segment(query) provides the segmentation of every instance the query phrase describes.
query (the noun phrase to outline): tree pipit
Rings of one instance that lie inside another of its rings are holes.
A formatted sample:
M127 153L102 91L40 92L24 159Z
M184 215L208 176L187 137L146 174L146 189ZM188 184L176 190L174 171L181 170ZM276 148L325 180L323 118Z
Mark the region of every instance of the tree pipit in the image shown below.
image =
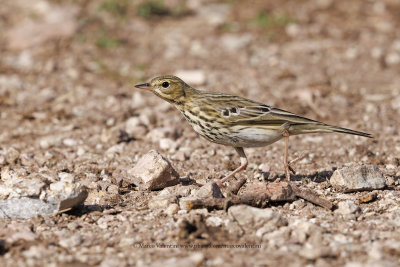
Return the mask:
M312 133L330 133L335 132L362 136L372 138L370 134L331 125L299 116L295 114L241 97L222 93L201 91L193 88L176 76L161 76L153 79L148 83L139 84L134 87L148 90L175 106L183 115L197 133L207 140L215 143L234 147L240 157L241 165L218 182L221 187L224 182L237 173L246 168L248 162L243 147L259 147L269 145L285 137L284 168L286 178L289 182L290 176L289 170L294 172L288 159L288 146L289 136L294 135Z

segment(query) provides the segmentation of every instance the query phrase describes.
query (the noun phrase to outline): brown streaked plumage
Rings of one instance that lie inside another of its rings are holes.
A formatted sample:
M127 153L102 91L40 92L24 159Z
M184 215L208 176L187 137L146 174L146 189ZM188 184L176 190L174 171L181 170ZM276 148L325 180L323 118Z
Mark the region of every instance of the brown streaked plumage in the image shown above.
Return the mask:
M313 133L326 133L337 132L368 137L372 137L370 134L330 125L303 117L283 110L241 97L222 93L201 91L193 88L176 76L162 76L152 79L149 83L139 84L134 87L148 90L175 106L184 116L196 132L208 141L234 147L240 156L241 166L221 180L221 184L238 172L246 168L248 162L243 147L256 147L269 145L283 138L286 140L284 163L286 179L289 179L289 170L292 170L288 161L288 139L290 135Z

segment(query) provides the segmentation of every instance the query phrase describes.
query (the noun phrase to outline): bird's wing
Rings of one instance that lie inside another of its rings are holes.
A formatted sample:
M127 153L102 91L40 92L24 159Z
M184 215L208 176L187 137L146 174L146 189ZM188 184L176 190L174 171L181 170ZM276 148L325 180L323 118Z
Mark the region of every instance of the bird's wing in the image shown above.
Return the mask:
M251 100L236 96L215 93L213 94L208 94L204 99L202 107L205 111L209 112L208 117L212 117L221 123L231 124L229 126L244 127L255 127L274 130L287 130L292 135L296 134L330 132L336 132L357 135L367 137L373 137L370 134L345 128L330 125L303 117L287 111L276 108Z
M233 124L248 125L262 125L281 126L285 124L288 126L292 125L307 124L322 124L320 122L296 115L296 114L276 108L254 101L237 96L221 95L217 95L214 97L210 97L209 100L210 105L218 112L221 117Z

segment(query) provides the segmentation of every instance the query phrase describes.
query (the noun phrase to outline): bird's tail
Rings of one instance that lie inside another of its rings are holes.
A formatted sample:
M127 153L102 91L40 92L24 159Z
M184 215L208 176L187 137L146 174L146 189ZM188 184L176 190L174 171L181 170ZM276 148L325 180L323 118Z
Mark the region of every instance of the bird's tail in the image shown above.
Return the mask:
M328 124L318 123L314 124L310 123L311 124L298 124L290 125L289 129L288 130L290 135L293 135L309 133L333 133L333 132L349 134L361 136L370 138L374 138L371 134L353 130L345 128L329 125Z

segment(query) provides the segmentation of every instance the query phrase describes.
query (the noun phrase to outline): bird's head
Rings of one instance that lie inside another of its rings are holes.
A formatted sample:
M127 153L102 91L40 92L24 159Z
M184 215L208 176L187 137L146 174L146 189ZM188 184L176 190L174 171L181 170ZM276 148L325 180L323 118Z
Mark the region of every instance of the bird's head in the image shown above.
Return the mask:
M183 102L186 95L187 91L190 87L184 81L177 77L173 76L161 76L152 79L149 83L146 83L135 85L136 89L137 88L143 89L151 91L163 99L171 103Z

